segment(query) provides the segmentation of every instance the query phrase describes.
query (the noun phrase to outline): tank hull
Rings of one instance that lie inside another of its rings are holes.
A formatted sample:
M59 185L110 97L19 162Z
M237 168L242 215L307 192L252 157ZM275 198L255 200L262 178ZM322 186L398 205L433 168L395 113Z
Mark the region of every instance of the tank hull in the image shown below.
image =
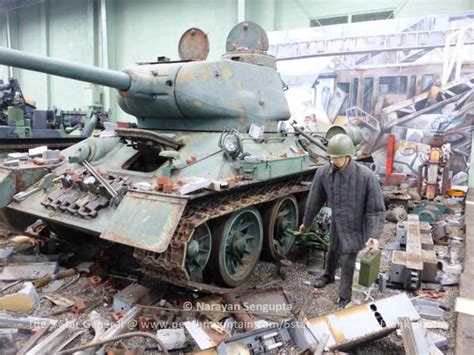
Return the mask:
M304 151L294 149L298 144L295 135L266 135L259 139L252 139L247 135L242 137L242 148L251 159L230 159L219 145L221 133L195 133L182 131L178 132L166 132L166 137L180 143L179 154L172 162L160 157L157 168L150 171L138 171L137 166L132 165L134 160L143 153L135 149L128 139L122 137L90 138L62 151L63 163L51 171L55 177L60 177L49 189L38 191L22 201L13 201L6 207L12 211L37 217L48 223L61 226L134 248L137 258L149 273L167 280L173 275L179 275L174 282L182 285L193 281L186 269L186 248L196 228L203 224L223 217L240 209L265 204L287 195L305 193L311 180L315 166ZM90 177L84 164L69 162L84 153L96 171L100 172L121 195L117 201L103 191L97 182L87 187ZM173 188L165 189L159 183L164 180L170 182ZM196 206L211 206L206 213L197 211ZM140 137L141 130L132 131L129 136ZM185 223L190 217L195 226ZM300 185L301 180L306 180L308 184ZM191 191L195 183L197 190Z

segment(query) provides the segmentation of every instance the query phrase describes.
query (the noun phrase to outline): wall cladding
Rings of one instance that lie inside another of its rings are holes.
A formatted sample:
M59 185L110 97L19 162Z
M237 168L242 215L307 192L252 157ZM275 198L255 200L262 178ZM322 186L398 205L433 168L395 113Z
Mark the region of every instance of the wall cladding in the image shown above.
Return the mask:
M41 5L34 5L23 8L21 11L15 11L10 13L11 22L16 24L14 32L13 41L12 45L17 48L25 51L41 55L46 55L46 44L47 39L42 28L42 23L41 19L42 13L42 9ZM39 106L46 106L48 98L47 87L47 76L43 74L25 70L15 70L14 75L18 78L25 96L33 98Z

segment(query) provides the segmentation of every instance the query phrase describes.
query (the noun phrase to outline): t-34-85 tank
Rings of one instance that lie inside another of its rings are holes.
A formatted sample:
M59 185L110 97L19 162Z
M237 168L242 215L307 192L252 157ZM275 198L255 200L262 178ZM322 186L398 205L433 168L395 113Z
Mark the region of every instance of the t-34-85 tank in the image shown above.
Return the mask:
M248 279L261 255L278 260L288 252L293 243L293 237L284 233L287 228L297 228L311 179L318 162L304 150L298 134L279 131L278 122L290 119L290 112L284 93L284 86L276 69L275 58L267 54L268 42L264 30L254 23L244 22L233 28L227 39L226 53L217 61L206 61L208 48L207 37L200 29L190 29L182 36L179 47L181 60L143 63L118 72L0 48L0 64L12 66L112 87L118 89L118 103L124 111L136 117L138 128L118 127L114 137L92 137L62 151L65 161L48 176L50 184L42 184L40 191L24 194L8 205L8 209L39 217L52 226L66 227L134 248L133 254L147 274L175 284L205 289L207 284L212 282L233 287L240 285Z

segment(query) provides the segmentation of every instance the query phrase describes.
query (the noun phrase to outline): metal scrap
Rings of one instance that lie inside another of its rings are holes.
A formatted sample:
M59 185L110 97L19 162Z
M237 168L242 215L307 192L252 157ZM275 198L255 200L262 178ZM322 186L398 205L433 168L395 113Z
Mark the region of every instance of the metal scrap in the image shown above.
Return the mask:
M3 281L28 280L33 280L44 276L50 274L55 274L57 267L57 262L38 262L36 263L30 263L23 265L9 265L3 268L2 272L0 275L0 280Z
M51 324L47 324L46 326L42 327L31 337L28 340L20 349L17 354L18 355L24 355L34 346L35 346L38 341L44 336L51 326Z
M71 299L60 295L44 295L43 297L55 304L55 305L65 307L72 307L74 304L74 300Z
M119 311L128 312L132 308L134 304L138 303L143 304L149 304L154 301L158 298L157 294L146 287L138 284L131 284L120 291L114 296L113 307L114 311Z
M97 341L101 341L110 339L125 332L130 329L130 324L133 324L132 320L133 321L139 317L143 313L143 309L138 307L133 307L126 312L119 323L118 322L113 325L98 338ZM102 353L103 346L98 351Z
M284 326L279 327L275 326L270 326L265 328L257 329L251 332L237 335L229 339L224 340L216 348L218 355L223 355L233 353L247 352L253 354L263 353L266 354L274 352L282 351L286 353L288 350L285 346L291 341L291 337L287 328Z
M92 341L93 342L99 340L103 335L105 331L105 321L98 312L94 311L93 311L89 314L88 319L92 327L94 330L94 337Z
M399 223L397 230L397 242L401 246L406 244L406 251L395 250L392 254L392 262L390 266L390 283L401 285L407 289L416 289L420 287L422 280L428 282L435 282L438 262L435 251L433 250L433 242L430 234L421 234L421 229L418 215L413 214L409 214L407 223Z
M14 249L13 247L6 247L0 249L0 265L6 264L9 258L12 254Z
M32 283L30 282L26 282L21 290L15 293L6 295L0 298L0 309L12 311L22 311L24 312L32 310L40 301L39 297Z
M179 328L175 329L171 328L169 329L161 329L157 330L157 336L164 344L168 350L172 350L181 349L185 348L188 342L183 328Z
M422 318L432 320L437 320L444 316L444 311L441 307L440 304L434 301L418 298L414 298L412 302Z
M399 222L406 220L407 216L407 212L404 207L398 206L393 206L387 210L385 217L387 221L394 222L396 223Z
M404 347L407 354L419 354L442 355L442 353L436 346L421 322L413 322L409 319L404 317L399 317L399 325L402 335Z
M202 327L200 323L196 321L188 321L183 323L185 328L199 348L203 350L215 347L223 340L226 338L226 337L215 332L209 329Z
M18 193L13 196L13 200L17 201L15 202L20 202L24 200L28 197L42 190L46 190L50 188L55 181L59 181L58 177L54 178L54 174L50 173L46 174L38 185L38 186L31 189L27 191L23 191Z
M282 319L291 317L292 315L290 311L289 300L282 287L272 287L274 288L269 288L246 292L240 294L240 300L246 310L252 312L252 310L257 311L260 317L265 317L265 313L269 313L273 320L277 314Z
M26 355L50 354L59 351L70 342L76 338L82 331L74 327L74 321L69 321L62 326L58 328L26 353Z
M255 330L255 325L251 317L247 314L237 298L235 294L227 293L224 295L224 299L227 305L231 305L232 309L238 311L238 312L233 312L234 317L242 324L245 331ZM242 310L245 312L240 312Z
M58 320L48 318L34 317L24 317L26 318L18 317L12 317L6 314L0 313L0 327L6 327L22 329L28 329L30 330L34 328L43 328L49 325L53 326L57 324Z
M310 319L309 322L314 329L314 334L320 340L324 334L331 334L325 349L330 351L339 350L343 351L361 343L387 335L397 328L398 320L400 316L409 318L413 321L421 318L405 293L400 294L366 304L364 304L338 311L333 314L326 315ZM357 327L353 326L357 323Z
M78 272L74 269L67 269L58 272L54 274L45 275L36 279L34 282L34 284L36 288L40 288L47 285L48 284L53 281L62 279L73 276Z

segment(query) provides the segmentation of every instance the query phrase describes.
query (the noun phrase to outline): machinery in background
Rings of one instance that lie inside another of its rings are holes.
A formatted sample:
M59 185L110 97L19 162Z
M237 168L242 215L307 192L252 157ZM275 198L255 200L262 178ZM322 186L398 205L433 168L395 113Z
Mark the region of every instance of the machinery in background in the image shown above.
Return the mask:
M24 97L20 86L17 79L13 78L10 78L7 83L0 79L0 126L4 126L8 125L8 107L16 107L22 110L26 118L31 118L33 112L36 108L36 103L32 100Z
M51 110L37 110L34 101L24 96L17 79L11 78L6 83L0 82L0 151L20 151L44 145L53 148L65 148L90 136L96 127L100 127L107 119L108 113L103 111L100 106L90 107L89 111L75 110L67 111L55 109Z
M443 134L435 133L431 141L428 157L424 163L419 166L417 182L418 182L417 189L418 193L423 197L431 201L439 195L445 196L449 186L449 177L450 173L449 162L450 153L448 145L444 144Z

